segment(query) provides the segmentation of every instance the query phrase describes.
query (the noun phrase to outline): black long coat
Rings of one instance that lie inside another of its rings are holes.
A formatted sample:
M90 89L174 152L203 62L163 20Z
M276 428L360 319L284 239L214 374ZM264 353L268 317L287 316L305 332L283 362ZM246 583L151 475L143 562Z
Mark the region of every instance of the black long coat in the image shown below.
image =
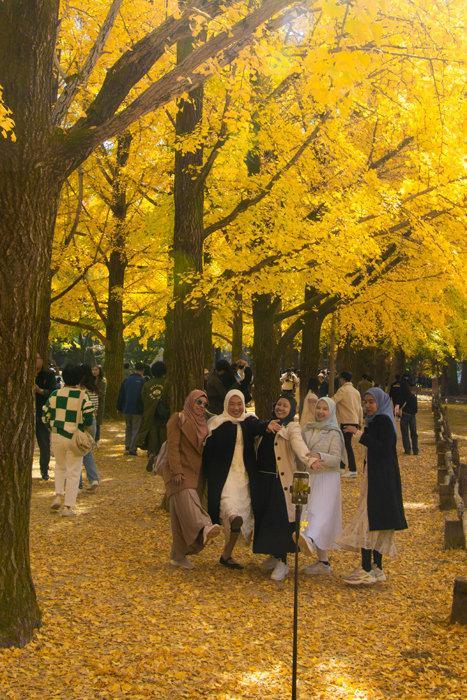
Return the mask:
M220 503L222 491L228 476L234 453L237 435L237 424L230 421L226 421L214 430L207 440L203 452L203 471L207 484L207 502L208 512L213 522L218 524L220 515ZM253 416L248 416L240 425L242 430L244 446L243 455L244 463L250 482L250 493L254 510L256 495L256 458L254 440L255 436L262 435L266 432L268 422L259 420Z
M368 488L367 507L370 531L391 529L402 530L407 528L403 505L400 474L396 448L396 437L391 419L385 415L377 415L368 426L361 437L360 442L366 446L368 450L367 462Z

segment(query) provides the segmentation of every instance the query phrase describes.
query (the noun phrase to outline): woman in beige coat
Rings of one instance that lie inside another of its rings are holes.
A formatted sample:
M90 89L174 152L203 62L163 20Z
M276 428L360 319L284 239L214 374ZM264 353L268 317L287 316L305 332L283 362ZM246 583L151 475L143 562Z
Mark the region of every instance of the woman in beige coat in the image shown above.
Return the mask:
M195 568L186 555L198 553L210 539L218 535L221 529L219 524L213 524L208 514L201 505L202 481L201 472L202 454L208 431L205 413L208 403L206 392L199 390L195 390L190 393L185 402L183 411L172 415L167 424L167 459L162 470L168 499L173 541L170 560L172 565L190 569Z
M255 521L255 532L253 546L253 552L271 555L263 562L262 567L267 570L272 570L271 579L282 582L288 574L287 554L296 550L292 537L295 520L295 508L291 500L291 490L294 473L297 469L296 458L305 465L310 466L309 450L302 438L300 426L294 419L296 408L296 401L290 396L281 396L273 407L273 418L280 420L281 428L276 434L266 433L262 438L257 451L257 476L253 506Z

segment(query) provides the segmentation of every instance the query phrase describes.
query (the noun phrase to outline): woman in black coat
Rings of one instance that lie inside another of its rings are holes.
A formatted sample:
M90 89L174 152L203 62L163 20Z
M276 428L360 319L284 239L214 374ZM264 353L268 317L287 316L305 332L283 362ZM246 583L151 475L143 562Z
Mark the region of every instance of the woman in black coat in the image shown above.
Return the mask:
M395 556L394 531L406 529L407 525L404 513L399 465L396 450L397 432L390 398L381 388L371 388L364 395L366 418L366 426L363 433L353 426L347 426L343 431L354 433L357 439L367 448L366 467L362 483L360 498L354 518L337 539L337 543L346 549L361 551L362 565L346 577L344 581L352 585L365 584L367 585L387 580L382 568L382 555Z
M268 428L273 431L280 429L277 421L266 422L260 421L252 414L246 414L244 396L238 388L228 392L225 398L223 413L210 419L207 426L211 433L206 442L203 453L203 471L207 484L207 498L208 512L215 522L221 521L224 526L226 541L220 561L222 565L232 569L239 569L243 567L231 557L240 532L248 543L251 538L253 527L253 519L251 503L255 498L255 457L254 440L255 436L264 434Z

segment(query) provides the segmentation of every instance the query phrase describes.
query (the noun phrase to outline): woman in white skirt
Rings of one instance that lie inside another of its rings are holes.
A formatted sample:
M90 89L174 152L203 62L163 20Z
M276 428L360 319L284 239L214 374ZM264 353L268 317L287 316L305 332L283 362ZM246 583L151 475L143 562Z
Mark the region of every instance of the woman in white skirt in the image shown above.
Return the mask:
M219 563L231 569L243 569L242 565L233 559L232 554L240 533L249 544L253 531L253 516L251 500L252 483L255 479L255 460L254 437L265 433L267 429L273 432L281 429L277 421L261 421L253 414L248 414L245 410L244 396L240 390L234 389L226 393L223 413L208 420L208 428L210 432L203 455L203 469L207 484L208 513L215 522L220 519L225 531L225 546Z
M303 551L317 554L317 561L303 570L307 575L328 574L332 571L328 559L328 550L338 548L334 541L342 529L342 514L340 468L340 461L347 461L344 439L336 419L336 404L331 398L323 397L317 403L315 410L315 420L307 424L302 431L303 438L310 451L309 457L314 459L310 481L310 493L306 510L302 518L306 524L300 532L300 544Z

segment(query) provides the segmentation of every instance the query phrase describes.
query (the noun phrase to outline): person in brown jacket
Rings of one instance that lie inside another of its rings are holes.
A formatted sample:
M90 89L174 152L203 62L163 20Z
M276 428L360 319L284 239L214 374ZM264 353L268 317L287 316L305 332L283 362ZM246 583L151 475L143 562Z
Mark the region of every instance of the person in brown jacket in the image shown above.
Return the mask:
M195 568L186 555L200 552L208 541L219 534L221 530L220 525L213 524L210 517L201 505L202 478L200 477L204 444L208 431L205 413L208 403L207 394L200 390L194 390L188 396L185 402L183 412L173 414L167 424L167 459L163 467L163 474L169 506L173 542L170 559L172 565L190 569Z

